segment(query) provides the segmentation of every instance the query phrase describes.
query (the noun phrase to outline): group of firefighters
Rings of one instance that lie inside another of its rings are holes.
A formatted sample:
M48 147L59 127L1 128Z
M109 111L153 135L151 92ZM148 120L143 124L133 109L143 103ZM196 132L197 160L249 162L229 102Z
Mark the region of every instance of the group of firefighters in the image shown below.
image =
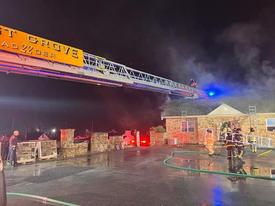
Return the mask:
M223 136L224 141L227 152L227 157L229 160L237 158L238 159L242 160L243 158L245 146L245 141L244 137L241 133L241 128L236 127L232 124L229 122L225 122L222 127L221 130L221 136ZM215 140L212 129L207 129L205 139L205 145L209 155L211 156L215 154L214 146ZM250 145L252 153L256 153L257 151L256 137L254 134L255 131L254 128L250 128L250 131L247 137L248 137L248 141L247 145Z

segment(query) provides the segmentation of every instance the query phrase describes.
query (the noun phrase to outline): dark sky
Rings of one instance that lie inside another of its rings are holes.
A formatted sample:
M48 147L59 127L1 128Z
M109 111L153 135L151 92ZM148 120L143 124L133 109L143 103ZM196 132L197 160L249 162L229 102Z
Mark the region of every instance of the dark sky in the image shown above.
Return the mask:
M14 28L52 40L80 48L87 52L124 64L130 67L179 81L184 82L191 78L196 78L202 86L212 83L226 85L243 89L252 85L256 88L274 86L275 28L275 5L273 0L243 0L191 1L179 0L133 1L127 0L105 1L81 1L31 0L27 1L19 0L1 1L0 10L0 24ZM71 127L80 128L90 127L93 119L95 130L101 130L135 128L146 128L160 123L160 107L167 97L156 93L117 88L107 88L71 82L13 75L0 74L0 124L0 128L29 126L34 127L39 125L47 127Z

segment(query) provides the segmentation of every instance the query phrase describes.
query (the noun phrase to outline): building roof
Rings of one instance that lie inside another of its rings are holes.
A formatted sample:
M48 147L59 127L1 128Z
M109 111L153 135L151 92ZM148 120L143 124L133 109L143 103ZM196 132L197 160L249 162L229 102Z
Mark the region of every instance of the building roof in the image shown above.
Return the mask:
M210 114L214 110L223 104L225 104L240 112L242 115L250 113L248 109L249 105L256 106L256 114L263 113L275 113L275 99L269 99L265 98L253 100L244 98L232 98L230 99L223 99L222 101L218 100L209 100L205 99L199 100L185 100L175 99L171 101L161 108L163 110L162 114L162 118L166 117L177 116L201 116Z
M201 107L198 107L194 106L195 110L191 110L192 112L192 113L176 115L164 115L163 114L162 119L177 118L184 117L182 116L189 117L208 116L233 116L248 115L244 113L243 113L236 109L224 103L222 103L222 104L218 106L213 106L209 107L208 106L206 110L202 110Z
M219 115L223 116L228 115L243 115L243 113L236 109L228 105L223 103L224 104L222 104L218 107L209 113L208 112L208 116L212 116L216 115L215 116Z

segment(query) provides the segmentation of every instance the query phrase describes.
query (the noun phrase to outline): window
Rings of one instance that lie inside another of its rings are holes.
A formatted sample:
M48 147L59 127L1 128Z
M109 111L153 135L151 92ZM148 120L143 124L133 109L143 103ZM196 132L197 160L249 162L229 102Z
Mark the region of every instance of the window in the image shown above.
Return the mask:
M183 121L182 124L182 132L194 132L195 130L195 121L191 121L190 120L186 121Z
M267 131L275 132L275 118L269 118L271 119L266 119L266 125Z
M183 121L182 124L182 132L187 132L188 128L187 127L187 121Z

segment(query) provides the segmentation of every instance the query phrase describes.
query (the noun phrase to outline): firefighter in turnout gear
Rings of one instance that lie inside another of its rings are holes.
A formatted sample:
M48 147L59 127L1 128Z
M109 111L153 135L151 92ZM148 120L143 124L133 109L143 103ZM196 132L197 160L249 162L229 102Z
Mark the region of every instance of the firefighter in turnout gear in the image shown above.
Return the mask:
M206 148L208 151L209 156L210 156L214 155L215 151L214 153L214 145L215 141L213 133L211 129L207 129L205 137L205 144Z
M234 139L236 143L237 151L238 155L237 157L241 160L242 160L244 153L244 147L243 136L240 132L242 131L240 130L242 129L239 128L235 129L233 136L234 134Z
M229 160L235 157L236 157L235 150L235 146L232 131L230 127L228 127L226 137L225 144L228 154L228 158Z
M257 142L255 134L254 135L255 130L254 128L250 128L250 131L248 135L248 140L251 145L251 151L254 153L258 152L257 151Z

